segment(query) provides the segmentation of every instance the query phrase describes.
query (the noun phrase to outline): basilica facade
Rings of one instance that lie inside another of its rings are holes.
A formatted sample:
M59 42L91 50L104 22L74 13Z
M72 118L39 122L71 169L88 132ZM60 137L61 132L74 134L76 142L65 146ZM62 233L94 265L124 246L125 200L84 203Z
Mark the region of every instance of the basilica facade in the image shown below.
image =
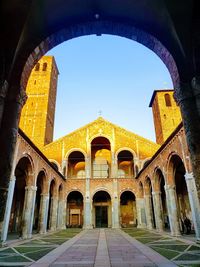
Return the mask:
M23 238L29 238L34 233L38 232L42 234L67 227L82 227L88 229L98 227L110 227L114 228L127 227L138 227L171 232L172 235L177 236L183 233L182 222L186 217L190 219L196 238L200 239L200 208L196 185L193 177L188 148L179 110L173 98L173 90L155 90L149 105L152 106L156 136L156 143L135 134L100 117L92 122L57 140L53 141L53 133L58 70L54 58L50 56L45 56L40 60L32 71L27 87L28 100L22 111L18 139L10 181L9 192L1 239L5 242L9 233L16 232Z

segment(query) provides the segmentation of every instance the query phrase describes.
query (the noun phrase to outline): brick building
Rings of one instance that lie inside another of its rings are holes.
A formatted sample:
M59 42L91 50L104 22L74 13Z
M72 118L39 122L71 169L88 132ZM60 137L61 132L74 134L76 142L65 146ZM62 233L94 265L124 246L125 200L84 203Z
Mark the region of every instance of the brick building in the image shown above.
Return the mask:
M150 229L154 228L160 231L170 229L171 233L176 236L182 232L181 221L187 216L191 221L198 240L200 235L199 203L191 166L184 130L181 121L180 111L173 98L173 90L160 90L154 91L150 104L153 110L155 130L157 143L147 140L100 117L94 121L57 140L53 141L53 133L56 90L58 71L53 57L48 56L41 59L33 70L29 79L27 90L29 98L23 110L20 125L24 133L20 130L18 138L18 145L16 149L7 205L7 212L4 221L2 235L5 242L8 232L16 231L25 238L30 237L34 230L41 233L59 228L81 226L85 228L100 227L146 227Z

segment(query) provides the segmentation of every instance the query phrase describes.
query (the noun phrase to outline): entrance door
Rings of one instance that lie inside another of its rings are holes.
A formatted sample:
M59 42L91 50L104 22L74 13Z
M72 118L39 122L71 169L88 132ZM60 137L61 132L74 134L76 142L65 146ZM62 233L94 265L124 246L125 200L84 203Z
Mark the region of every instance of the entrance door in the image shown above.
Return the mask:
M99 228L103 228L108 227L108 210L107 208L109 207L105 206L96 206L96 210L95 208L96 214L96 227Z

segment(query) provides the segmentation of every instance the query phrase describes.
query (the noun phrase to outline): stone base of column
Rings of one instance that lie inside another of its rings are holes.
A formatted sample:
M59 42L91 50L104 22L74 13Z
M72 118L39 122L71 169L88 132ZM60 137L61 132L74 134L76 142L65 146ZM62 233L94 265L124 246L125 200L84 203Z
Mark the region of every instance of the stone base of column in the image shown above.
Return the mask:
M94 229L94 227L90 225L88 226L83 226L83 229L86 230Z
M139 224L141 225L137 225L138 230L139 229L144 228L142 229L147 229L147 228L146 224Z

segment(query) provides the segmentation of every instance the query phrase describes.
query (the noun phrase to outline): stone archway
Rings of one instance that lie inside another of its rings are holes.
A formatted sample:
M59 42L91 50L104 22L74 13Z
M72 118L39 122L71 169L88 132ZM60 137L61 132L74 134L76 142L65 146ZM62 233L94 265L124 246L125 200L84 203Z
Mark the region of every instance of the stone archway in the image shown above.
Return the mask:
M134 194L130 191L125 191L121 194L120 199L120 221L121 227L133 227L137 225L137 220L136 203L136 199Z
M190 221L193 226L192 217L192 216L190 204L188 193L187 186L185 179L185 174L186 172L184 164L182 160L179 156L180 155L173 154L170 159L169 162L168 167L168 171L169 199L171 202L173 198L174 200L174 204L173 208L174 212L171 216L171 228L173 227L172 224L177 227L175 228L176 232L181 232L182 234L187 233L188 233L186 225L184 222L186 218L190 220Z
M93 211L92 209L93 225L94 227L99 228L103 227L104 228L113 226L112 225L112 209L111 198L109 194L105 191L98 191L94 194L93 199Z
M67 221L66 223L67 227L82 227L84 222L82 221L84 220L83 215L84 210L83 195L78 191L72 191L68 194L67 199Z
M30 237L33 229L29 226L32 225L32 217L31 215L34 204L30 201L34 199L32 198L33 180L33 170L31 162L28 157L21 158L16 166L15 171L16 183L15 181L14 193L12 201L12 204L8 231L11 233L17 233L21 237L25 238Z

